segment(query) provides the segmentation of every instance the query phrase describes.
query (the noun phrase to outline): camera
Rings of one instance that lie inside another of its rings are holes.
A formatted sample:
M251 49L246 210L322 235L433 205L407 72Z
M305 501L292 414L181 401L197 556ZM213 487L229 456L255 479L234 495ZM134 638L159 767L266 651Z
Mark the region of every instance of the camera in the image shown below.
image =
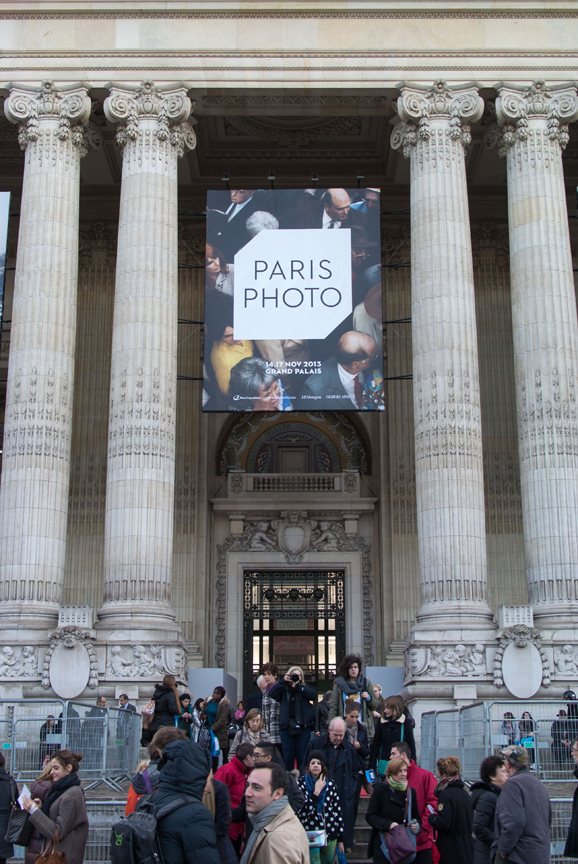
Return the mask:
M300 675L297 673L295 672L291 674L290 677L293 682L299 682L300 680Z

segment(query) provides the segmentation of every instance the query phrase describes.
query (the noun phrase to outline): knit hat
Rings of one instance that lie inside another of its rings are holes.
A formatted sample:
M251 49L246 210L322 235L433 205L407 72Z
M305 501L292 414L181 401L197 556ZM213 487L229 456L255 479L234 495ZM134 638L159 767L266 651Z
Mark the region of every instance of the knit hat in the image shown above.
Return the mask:
M500 751L507 761L516 766L527 766L529 762L529 755L527 750L523 747L519 745L512 745Z
M186 693L183 693L179 698L181 702L184 700L189 699L187 700L191 701L191 697L190 694Z
M310 753L308 758L308 762L309 764L312 759L316 759L324 763L325 763L325 757L322 751L314 749Z

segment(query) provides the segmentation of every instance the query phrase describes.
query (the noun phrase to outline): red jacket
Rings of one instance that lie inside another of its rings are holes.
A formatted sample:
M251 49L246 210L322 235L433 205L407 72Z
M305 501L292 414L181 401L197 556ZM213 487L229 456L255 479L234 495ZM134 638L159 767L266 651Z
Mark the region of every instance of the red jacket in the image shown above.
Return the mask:
M432 773L417 766L412 759L407 773L409 786L416 791L418 808L422 822L422 831L417 837L417 843L416 847L418 852L434 848L433 830L428 820L429 812L426 805L430 804L437 813L437 799L434 792L437 782Z
M238 807L245 793L246 783L246 778L252 769L247 766L235 755L230 762L223 765L215 772L214 779L225 783L229 789L231 808ZM245 827L243 823L231 823L228 833L232 840L244 834Z

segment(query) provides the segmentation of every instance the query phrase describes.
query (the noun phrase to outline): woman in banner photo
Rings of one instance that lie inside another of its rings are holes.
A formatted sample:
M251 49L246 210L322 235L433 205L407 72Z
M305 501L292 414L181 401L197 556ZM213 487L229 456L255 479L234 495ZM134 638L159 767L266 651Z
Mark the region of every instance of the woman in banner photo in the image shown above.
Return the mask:
M253 357L242 360L231 369L229 385L229 393L231 401L230 410L235 411L293 411L290 398L286 393L281 382L266 361L260 358Z
M207 288L212 288L227 295L233 296L234 278L234 265L228 264L220 250L216 247L208 243L206 245L205 270L205 282Z

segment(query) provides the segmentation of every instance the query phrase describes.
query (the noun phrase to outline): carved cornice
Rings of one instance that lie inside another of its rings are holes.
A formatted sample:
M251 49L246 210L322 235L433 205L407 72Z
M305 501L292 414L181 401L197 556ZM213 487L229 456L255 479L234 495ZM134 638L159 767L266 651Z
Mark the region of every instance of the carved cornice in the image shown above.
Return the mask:
M186 94L188 89L183 85L157 86L149 79L136 88L113 84L109 86L111 94L104 102L104 112L109 121L117 124L116 142L121 147L125 147L127 143L137 141L142 121L152 121L155 127L154 136L159 143L169 142L175 149L178 156L182 156L185 146L193 150L196 145L196 137L191 125L186 122L191 113L192 103Z
M61 141L69 141L73 146L78 147L83 156L88 146L94 146L99 140L95 126L91 131L89 140L87 140L85 129L91 113L91 101L87 94L88 88L82 84L73 84L57 88L52 81L44 80L39 87L33 86L10 84L8 87L10 94L4 103L4 112L9 121L18 125L19 130L18 139L22 149L26 149L29 143L38 141L42 134L42 122L58 120L57 138Z
M537 125L547 132L548 139L558 143L563 150L569 141L568 124L578 119L578 98L576 84L566 84L547 86L544 81L538 80L528 87L501 82L496 85L498 96L495 105L497 120L497 127L492 127L485 136L485 144L490 147L497 144L501 155L518 142L526 141L531 133L531 126Z
M397 102L397 111L400 121L394 128L391 138L392 149L402 149L405 157L409 156L419 141L429 141L433 133L432 124L444 127L450 140L461 143L466 148L471 142L471 123L480 119L483 112L484 104L479 94L478 85L468 84L449 87L445 81L437 80L432 87L415 84L408 85L403 82L397 85L401 95Z

